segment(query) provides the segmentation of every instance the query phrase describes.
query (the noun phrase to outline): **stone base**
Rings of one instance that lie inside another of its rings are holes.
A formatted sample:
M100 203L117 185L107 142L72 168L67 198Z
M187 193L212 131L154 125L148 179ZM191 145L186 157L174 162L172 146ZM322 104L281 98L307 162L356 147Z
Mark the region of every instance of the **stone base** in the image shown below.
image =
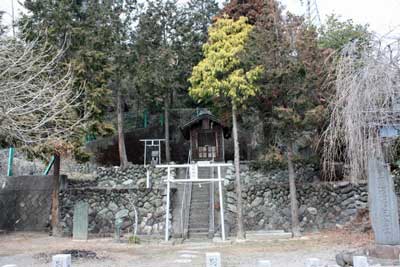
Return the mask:
M384 259L390 259L397 260L399 259L400 251L400 245L375 245L367 249L368 255L372 257Z
M226 238L224 242L221 237L215 237L211 240L215 243L224 244L231 244L234 242L231 240L227 239Z

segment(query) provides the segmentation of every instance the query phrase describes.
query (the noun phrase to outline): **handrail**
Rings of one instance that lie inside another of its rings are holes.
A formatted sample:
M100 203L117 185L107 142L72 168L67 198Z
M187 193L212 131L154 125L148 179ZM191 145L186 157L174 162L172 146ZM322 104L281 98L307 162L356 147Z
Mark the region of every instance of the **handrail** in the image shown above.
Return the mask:
M231 163L205 163L197 162L196 164L201 167L230 167L234 165ZM164 164L162 165L155 165L156 168L188 168L194 164L173 164L167 165L169 164Z
M183 186L183 193L181 205L181 227L182 237L184 238L187 236L189 219L190 211L191 199L192 183L186 184L186 182ZM185 177L185 179L188 179L189 170L190 169L186 168ZM189 149L188 160L189 165L191 162L191 152Z

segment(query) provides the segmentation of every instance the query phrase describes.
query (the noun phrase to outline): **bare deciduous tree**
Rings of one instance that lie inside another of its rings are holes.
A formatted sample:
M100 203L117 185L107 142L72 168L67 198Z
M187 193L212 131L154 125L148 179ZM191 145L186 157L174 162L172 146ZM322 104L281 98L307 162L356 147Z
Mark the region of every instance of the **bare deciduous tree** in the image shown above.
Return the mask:
M80 101L81 93L73 88L74 84L73 76L69 66L61 66L60 60L63 54L63 50L55 50L45 44L43 45L37 41L30 42L2 37L0 41L0 140L8 144L18 144L30 147L38 145L50 145L56 149L67 143L67 139L73 135L78 127L82 127L88 115Z
M336 69L336 93L331 103L331 114L329 126L324 136L325 141L324 152L324 168L329 173L334 173L333 161L338 158L344 159L349 164L351 181L355 182L365 174L368 158L372 156L381 157L382 149L382 138L379 132L385 127L396 127L400 126L400 63L399 42L395 42L390 45L384 44L380 40L362 48L355 43L348 45L338 62Z

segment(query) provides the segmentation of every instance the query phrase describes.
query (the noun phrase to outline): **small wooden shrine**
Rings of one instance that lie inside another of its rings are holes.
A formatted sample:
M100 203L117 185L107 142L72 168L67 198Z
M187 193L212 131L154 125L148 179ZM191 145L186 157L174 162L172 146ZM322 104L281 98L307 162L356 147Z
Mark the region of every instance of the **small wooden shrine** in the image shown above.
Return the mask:
M183 135L186 140L190 140L190 145L191 161L213 161L220 162L225 161L224 144L224 138L228 138L231 136L231 132L230 128L225 126L209 111L206 110L201 112L188 122L180 127Z

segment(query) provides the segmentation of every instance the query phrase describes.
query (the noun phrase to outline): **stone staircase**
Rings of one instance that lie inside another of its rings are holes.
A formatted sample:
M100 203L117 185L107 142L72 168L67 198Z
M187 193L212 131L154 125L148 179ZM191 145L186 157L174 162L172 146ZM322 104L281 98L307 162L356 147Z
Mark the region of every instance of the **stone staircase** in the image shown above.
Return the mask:
M197 238L201 237L205 238L208 236L209 226L209 196L210 184L205 184L201 185L201 187L197 184L193 184L192 190L190 211L189 224L188 230L189 238Z

